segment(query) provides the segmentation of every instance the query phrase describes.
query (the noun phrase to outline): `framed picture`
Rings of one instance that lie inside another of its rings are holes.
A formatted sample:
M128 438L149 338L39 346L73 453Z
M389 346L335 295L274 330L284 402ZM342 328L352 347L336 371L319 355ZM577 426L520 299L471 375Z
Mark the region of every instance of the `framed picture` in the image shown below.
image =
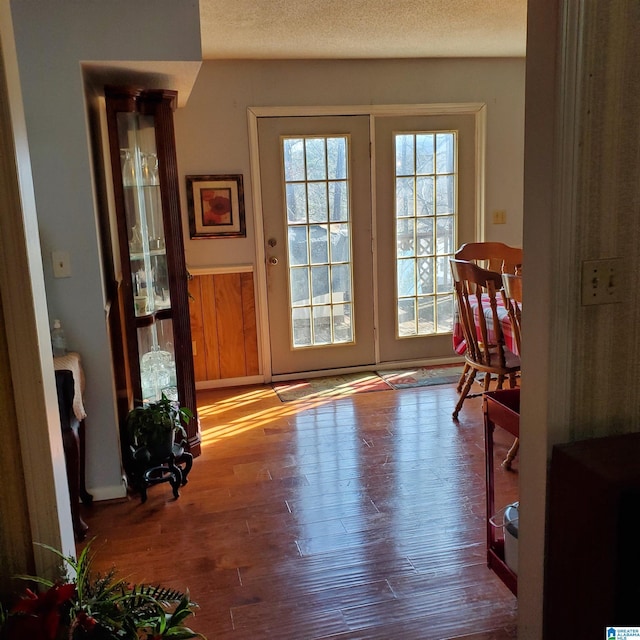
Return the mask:
M186 176L188 212L189 217L190 235L192 239L207 238L246 237L245 213L244 206L243 181L243 175L211 175L207 176Z

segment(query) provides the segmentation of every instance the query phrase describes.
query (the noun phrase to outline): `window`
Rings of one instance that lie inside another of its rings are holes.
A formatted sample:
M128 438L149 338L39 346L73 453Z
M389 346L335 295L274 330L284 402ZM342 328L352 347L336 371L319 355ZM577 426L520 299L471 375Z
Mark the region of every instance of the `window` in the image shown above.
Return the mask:
M453 325L453 286L449 262L455 249L457 214L457 181L456 132L439 131L395 134L395 188L397 335L401 337L421 336L451 332Z

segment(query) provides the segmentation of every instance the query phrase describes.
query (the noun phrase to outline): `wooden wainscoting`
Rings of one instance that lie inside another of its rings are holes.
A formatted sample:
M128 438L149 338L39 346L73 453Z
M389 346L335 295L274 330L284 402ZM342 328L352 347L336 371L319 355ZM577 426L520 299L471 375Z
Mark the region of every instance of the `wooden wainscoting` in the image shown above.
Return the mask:
M191 325L193 346L195 381L199 382L223 379L240 378L259 374L259 363L253 275L250 271L249 272L215 273L193 275L189 282Z

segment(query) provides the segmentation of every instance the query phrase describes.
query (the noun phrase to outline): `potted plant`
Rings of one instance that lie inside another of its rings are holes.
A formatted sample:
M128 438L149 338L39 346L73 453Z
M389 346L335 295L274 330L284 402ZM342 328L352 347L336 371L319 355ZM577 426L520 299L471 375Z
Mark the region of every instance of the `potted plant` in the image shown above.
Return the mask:
M128 413L126 420L126 426L134 459L146 458L150 460L163 460L171 454L176 435L180 436L180 440L186 439L187 435L182 422L188 424L194 414L186 407L180 407L176 401L171 400L163 393L160 399L135 408Z
M0 640L158 640L162 639L183 640L194 638L206 639L202 634L195 632L185 625L185 620L198 605L190 601L189 595L163 586L133 585L115 578L115 569L104 575L91 572L90 544L88 543L77 559L65 556L52 547L41 545L59 556L63 561L59 580L53 581L35 576L17 576L43 586L37 594L30 589L6 612L0 606Z

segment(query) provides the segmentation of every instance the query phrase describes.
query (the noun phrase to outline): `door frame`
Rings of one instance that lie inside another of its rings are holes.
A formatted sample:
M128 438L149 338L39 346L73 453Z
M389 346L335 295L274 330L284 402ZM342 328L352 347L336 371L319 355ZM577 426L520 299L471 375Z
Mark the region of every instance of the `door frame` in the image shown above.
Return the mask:
M475 148L476 176L476 201L475 236L478 241L484 241L485 219L485 199L484 194L486 134L486 104L481 102L454 103L389 105L300 106L247 107L251 184L255 238L256 310L264 380L266 384L272 381L271 349L268 326L266 257L263 227L263 209L258 148L258 118L274 117L335 116L364 115L370 117L370 148L375 149L375 118L395 116L474 115L476 133ZM372 221L375 241L376 203L375 157L371 158ZM277 377L278 381L301 376L312 377L313 371ZM374 277L374 314L378 308L378 289ZM347 370L335 370L336 374L359 370L355 367ZM376 338L376 364L380 359ZM376 254L372 268L377 269ZM405 364L421 364L413 361ZM395 363L386 363L387 368ZM327 375L327 371L323 371L320 375ZM364 370L371 367L360 367Z

